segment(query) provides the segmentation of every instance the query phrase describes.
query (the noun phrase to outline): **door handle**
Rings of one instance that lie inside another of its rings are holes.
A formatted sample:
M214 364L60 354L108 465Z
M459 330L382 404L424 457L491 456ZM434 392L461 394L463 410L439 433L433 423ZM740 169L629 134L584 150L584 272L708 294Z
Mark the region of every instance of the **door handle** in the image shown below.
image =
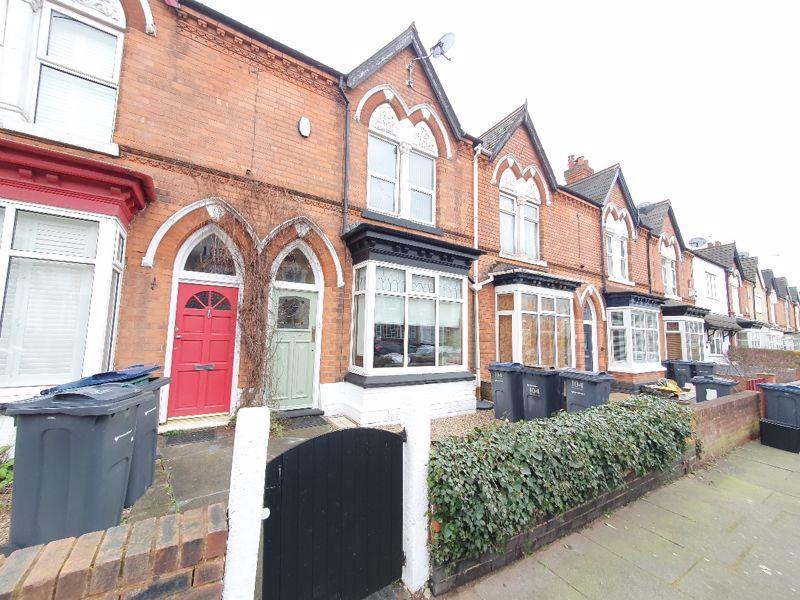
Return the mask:
M211 371L215 369L215 364L213 363L201 364L199 363L194 365L194 370L199 371Z

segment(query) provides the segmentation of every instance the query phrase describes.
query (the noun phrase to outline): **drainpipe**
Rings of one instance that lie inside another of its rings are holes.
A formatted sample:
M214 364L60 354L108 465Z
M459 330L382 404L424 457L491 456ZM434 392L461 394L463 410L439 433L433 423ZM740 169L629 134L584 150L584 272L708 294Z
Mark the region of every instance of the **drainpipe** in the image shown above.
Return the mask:
M346 233L348 226L349 196L350 170L350 101L345 91L343 75L339 80L338 88L344 100L345 106L345 120L344 143L345 147L344 166L343 192L342 205L342 233Z
M607 251L606 244L606 237L604 231L604 224L603 207L601 207L599 212L600 238L600 271L602 290L605 291L606 285L606 255Z
M473 247L478 250L478 209L479 205L478 167L478 158L483 149L480 143L475 149L473 160ZM478 297L480 288L473 286L474 294L474 316L473 320L475 353L474 357L475 367L475 384L476 388L480 389L480 343L479 310L479 301ZM479 277L479 259L477 256L473 261L474 277L474 281L478 283Z
M649 293L653 294L651 259L651 245L652 233L648 228L647 233L647 250L646 254L647 258L647 265L648 283Z

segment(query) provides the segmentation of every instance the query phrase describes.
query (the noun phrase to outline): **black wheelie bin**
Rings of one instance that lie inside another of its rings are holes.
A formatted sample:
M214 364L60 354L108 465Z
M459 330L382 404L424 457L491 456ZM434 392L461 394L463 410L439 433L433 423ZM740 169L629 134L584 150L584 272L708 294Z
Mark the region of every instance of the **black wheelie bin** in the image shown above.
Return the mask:
M729 395L733 387L737 385L738 381L715 376L702 375L694 377L689 381L695 386L696 398L696 402L702 402L724 396Z
M559 370L524 366L521 369L521 381L523 409L523 420L531 420L539 418L545 418L562 409L563 397Z
M613 377L606 372L592 372L567 369L560 372L560 376L564 384L567 412L579 412L591 407L600 405L608 402Z
M495 362L488 365L491 376L495 415L496 419L507 419L512 422L521 420L523 416L521 381L521 371L522 367L519 363L501 362Z

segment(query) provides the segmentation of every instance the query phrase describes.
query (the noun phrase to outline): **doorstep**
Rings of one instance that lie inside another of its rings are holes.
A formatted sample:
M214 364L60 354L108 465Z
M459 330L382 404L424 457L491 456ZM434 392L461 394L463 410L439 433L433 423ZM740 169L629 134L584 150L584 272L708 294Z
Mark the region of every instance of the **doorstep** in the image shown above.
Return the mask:
M160 434L168 433L178 431L187 431L197 429L203 429L229 426L231 417L228 413L223 414L209 415L203 415L195 417L186 417L169 419L164 423L159 425L158 432Z

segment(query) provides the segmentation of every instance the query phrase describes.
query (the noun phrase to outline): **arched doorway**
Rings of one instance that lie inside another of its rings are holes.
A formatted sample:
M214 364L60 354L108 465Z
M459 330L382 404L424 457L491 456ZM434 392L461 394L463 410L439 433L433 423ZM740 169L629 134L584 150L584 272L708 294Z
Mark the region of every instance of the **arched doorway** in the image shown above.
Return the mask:
M593 371L598 369L597 347L597 321L595 312L590 298L587 297L583 312L584 355L584 369L587 371Z
M229 413L235 391L233 383L238 375L238 340L237 311L242 280L241 263L235 246L230 238L215 225L209 225L194 233L183 245L177 254L174 271L169 335L165 373L171 377L166 414L169 418L188 417Z
M268 394L281 410L310 409L317 405L321 344L322 310L324 282L321 266L315 254L305 242L298 240L285 247L274 260L272 281L273 285L271 303L273 316L269 362Z

